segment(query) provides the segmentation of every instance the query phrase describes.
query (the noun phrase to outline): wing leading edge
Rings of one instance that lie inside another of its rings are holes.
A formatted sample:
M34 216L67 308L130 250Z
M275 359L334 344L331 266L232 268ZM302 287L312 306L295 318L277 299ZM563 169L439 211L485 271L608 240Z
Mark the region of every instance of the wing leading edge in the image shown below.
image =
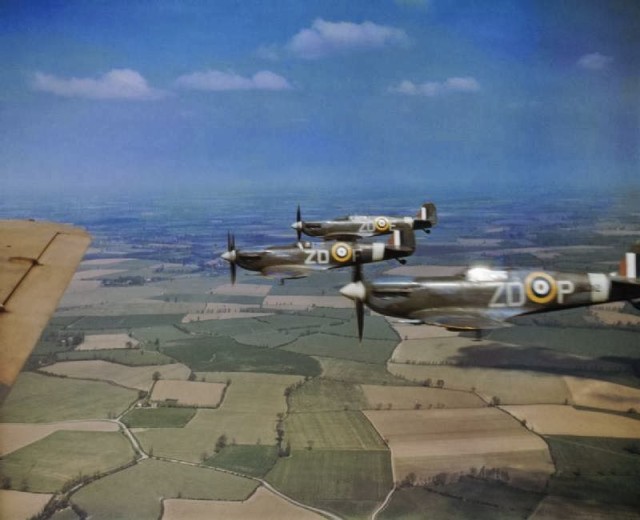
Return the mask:
M34 347L71 279L91 240L89 235L84 230L66 225L44 222L0 220L0 403L4 399Z

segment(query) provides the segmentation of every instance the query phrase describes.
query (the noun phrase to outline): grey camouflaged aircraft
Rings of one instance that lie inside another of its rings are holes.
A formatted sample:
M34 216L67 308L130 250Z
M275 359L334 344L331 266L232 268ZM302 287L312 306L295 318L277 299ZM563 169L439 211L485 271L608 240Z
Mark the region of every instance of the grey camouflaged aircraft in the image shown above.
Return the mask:
M60 298L71 279L90 242L90 237L83 229L47 222L1 220L0 225L0 404L5 398L54 311Z
M618 273L611 274L597 273L569 273L522 269L502 270L474 267L457 276L435 277L382 276L370 282L363 281L359 267L355 270L353 282L339 290L343 295L355 301L359 334L362 338L363 304L381 314L405 319L418 323L440 326L455 331L474 330L479 335L481 331L507 326L510 319L521 315L547 312L614 301L630 301L635 308L640 308L640 244L636 244L625 254Z
M280 278L281 282L285 280L305 277L314 272L346 267L366 263L395 259L404 264L404 257L409 256L415 251L415 237L412 229L407 229L400 231L394 231L388 242L359 243L340 241L331 244L300 241L290 245L273 246L262 249L251 249L241 250L236 248L234 235L228 234L227 251L220 256L230 264L231 280L235 284L237 265L245 269L259 272L264 276Z
M375 236L386 235L398 230L423 230L428 234L431 228L437 224L437 215L436 206L430 202L422 205L415 217L367 216L351 215L325 221L302 221L300 205L297 209L296 221L291 226L297 233L299 242L303 233L312 237L321 237L326 240L335 240L352 241Z

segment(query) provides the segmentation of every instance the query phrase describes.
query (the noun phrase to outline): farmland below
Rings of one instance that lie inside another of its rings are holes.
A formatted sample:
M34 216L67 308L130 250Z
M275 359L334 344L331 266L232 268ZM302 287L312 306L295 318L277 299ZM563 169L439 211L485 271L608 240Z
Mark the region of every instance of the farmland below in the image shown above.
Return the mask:
M640 468L640 312L627 303L524 317L513 326L476 337L435 327L413 325L366 312L363 341L359 342L353 305L337 291L352 278L349 270L336 270L280 284L240 269L236 285L230 285L227 264L210 255L226 250L226 233L207 224L223 221L255 246L282 240L283 223L290 223L290 208L274 207L257 226L252 211L240 214L230 200L219 197L198 216L161 208L117 208L131 219L125 227L109 219L86 221L95 242L0 412L0 498L28 517L46 509L44 518L180 518L187 514L220 515L230 518L257 518L262 510L302 518L423 518L426 510L436 518L547 518L565 515L600 517L611 511L631 517L639 510ZM364 266L365 279L389 270L401 274L458 272L466 264L489 259L604 272L611 271L630 236L601 232L622 225L640 235L640 220L623 207L583 224L595 213L547 200L535 218L511 201L470 199L446 204L447 226L419 238L416 254L405 267L387 263ZM384 209L402 213L407 205L390 199Z

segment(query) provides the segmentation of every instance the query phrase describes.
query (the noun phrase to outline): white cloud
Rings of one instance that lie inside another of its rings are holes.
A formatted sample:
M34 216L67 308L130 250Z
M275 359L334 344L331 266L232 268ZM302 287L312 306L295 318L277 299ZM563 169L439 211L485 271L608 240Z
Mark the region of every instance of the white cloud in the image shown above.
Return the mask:
M209 70L202 72L197 72L187 75L180 76L176 81L176 85L180 87L194 90L215 91L252 90L269 90L273 91L288 90L292 88L288 81L283 77L270 71L262 71L258 72L251 77L244 77L231 72L224 72L216 70Z
M580 57L577 62L577 65L582 68L590 70L601 70L607 67L613 60L612 56L608 56L595 52L596 53L587 54Z
M407 45L410 40L403 30L366 21L361 24L357 24L349 22L328 22L322 19L316 19L310 28L303 29L295 35L287 45L287 49L296 56L306 59L318 59L331 54L350 51L359 51L380 48L390 46Z
M450 92L465 92L469 93L479 91L481 88L479 83L474 77L451 77L442 82L438 82L430 81L418 84L408 80L404 80L397 85L389 88L389 91L397 94L408 95L433 97Z
M48 92L59 96L95 99L128 99L133 100L156 99L162 97L166 94L159 90L151 88L143 76L135 70L127 69L114 69L95 79L91 78L74 78L66 79L43 73L36 73L32 82L32 88L39 91Z

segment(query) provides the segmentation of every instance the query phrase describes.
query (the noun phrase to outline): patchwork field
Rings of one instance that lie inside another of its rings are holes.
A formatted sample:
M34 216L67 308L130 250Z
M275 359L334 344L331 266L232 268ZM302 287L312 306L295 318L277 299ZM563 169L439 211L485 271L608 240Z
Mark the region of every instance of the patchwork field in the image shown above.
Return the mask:
M117 423L110 421L69 421L44 424L0 423L0 456L4 456L23 447L38 441L57 431L89 431L114 432L119 430Z
M397 387L385 385L362 385L362 389L366 398L368 409L408 409L455 408L472 408L485 407L486 403L475 394L468 392L435 388L417 387Z
M0 518L11 520L19 520L31 518L40 512L49 501L53 495L41 493L33 493L9 490L2 489L0 492Z
M367 403L365 396L361 388L353 384L322 378L316 378L307 382L292 392L288 399L289 407L289 412L318 412L333 411L360 410L366 407Z
M72 501L77 504L94 519L131 518L138 520L157 520L161 513L161 500L180 497L197 500L229 500L240 501L245 500L253 493L257 486L256 482L240 477L206 469L154 460L145 460L132 467L97 481L84 488L73 496Z
M222 383L211 383L191 381L159 380L154 386L151 396L151 400L160 402L169 401L174 401L180 405L188 406L215 407L219 405L223 397L226 384Z
M136 391L97 381L87 381L48 376L29 372L21 373L11 392L0 409L1 421L11 423L37 423L89 419L103 419L119 415L139 396Z
M88 475L119 467L131 461L134 454L129 441L121 433L66 431L58 431L43 439L3 457L0 466L3 475L10 477L14 488L27 491L46 492L58 491L67 482L81 474Z
M391 373L419 384L428 379L435 381L441 378L445 383L445 388L468 390L473 389L489 402L493 397L499 398L502 404L537 404L541 403L562 404L571 398L571 394L564 380L561 376L552 375L530 371L487 368L439 366L415 365L392 363L388 363L387 367Z
M570 406L552 405L515 405L501 407L521 421L526 420L527 427L540 434L547 435L569 435L603 437L640 438L640 420L622 416L590 411L578 410Z
M283 350L315 356L330 357L373 363L383 363L387 361L396 346L397 341L389 340L376 340L365 337L361 344L356 337L344 336L318 333L301 337L292 343L284 347ZM355 326L352 333L356 333Z
M86 335L84 341L75 350L90 350L113 349L122 349L136 347L140 342L126 334L101 334L97 335Z
M564 376L564 380L571 394L571 402L575 405L621 411L625 412L632 408L636 410L640 411L640 389L621 385L604 381Z
M484 468L498 469L508 473L510 481L532 489L543 489L549 476L555 470L545 442L521 426L517 421L495 408L478 408L474 409L404 411L369 411L365 413L382 437L387 441L392 453L395 481L402 481L409 473L414 473L418 482L427 482L440 473L447 475L446 480L459 478Z
M279 459L275 467L266 478L276 489L301 502L330 511L347 518L369 518L374 509L381 503L392 487L390 459L388 451L344 451L314 450L294 450L290 457Z
M319 520L325 517L294 505L261 486L255 492L249 499L241 502L168 499L163 502L163 520L180 520L187 518L194 520L208 520L214 518L222 518L230 520L245 520L249 518L259 518L265 520Z
M46 367L43 371L57 375L62 375L72 378L93 379L103 381L109 381L128 388L143 390L148 390L153 382L153 374L158 372L161 379L187 380L190 370L184 365L175 363L167 365L131 367L100 360L88 361L67 361Z
M273 295L267 295L262 304L262 308L281 310L309 310L317 307L340 308L351 308L353 305L350 300L341 296L299 296L289 295L285 296Z
M198 379L204 377L207 382L220 383L230 378L231 382L227 389L224 400L218 409L200 409L184 428L156 428L135 433L146 450L153 450L154 455L167 457L192 462L199 462L213 455L216 441L220 435L226 434L229 444L254 444L275 445L277 414L286 412L285 388L299 381L300 377L244 373L197 373Z
M397 385L410 384L407 380L391 374L384 365L349 360L315 356L317 357L313 357L321 363L322 369L322 377L335 380L354 383L373 384L382 384Z
M226 284L216 287L212 290L212 294L237 295L252 296L265 297L270 291L272 286L269 284L260 284L238 283L234 285Z

